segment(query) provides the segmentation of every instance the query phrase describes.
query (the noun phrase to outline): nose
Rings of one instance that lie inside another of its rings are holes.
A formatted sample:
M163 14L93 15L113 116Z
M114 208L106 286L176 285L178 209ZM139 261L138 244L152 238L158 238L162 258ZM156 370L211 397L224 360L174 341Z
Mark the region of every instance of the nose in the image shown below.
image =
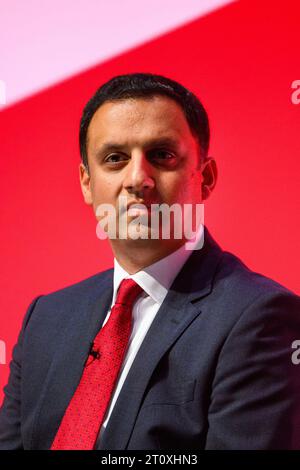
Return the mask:
M155 183L153 171L153 168L150 162L148 161L144 152L140 150L132 151L130 162L128 164L126 170L126 174L123 182L123 186L127 191L128 193L137 195L139 197L143 197L144 192L152 189L155 187Z

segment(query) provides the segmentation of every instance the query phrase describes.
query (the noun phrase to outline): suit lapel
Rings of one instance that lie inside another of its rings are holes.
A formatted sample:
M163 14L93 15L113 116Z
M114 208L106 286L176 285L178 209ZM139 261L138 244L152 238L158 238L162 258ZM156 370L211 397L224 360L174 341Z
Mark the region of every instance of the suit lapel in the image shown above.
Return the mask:
M51 445L64 413L75 391L81 377L84 365L87 358L91 343L99 330L104 320L111 302L113 290L112 277L112 270L108 277L104 282L99 275L99 287L91 292L87 302L84 307L82 305L73 311L69 316L68 323L64 328L60 336L57 340L58 348L51 364L41 395L40 404L39 404L34 423L31 442L31 449L50 448Z
M194 251L176 278L147 333L145 338L130 369L99 445L97 449L121 450L126 448L131 435L138 412L148 383L157 365L164 354L182 333L201 312L199 301L211 292L213 285L213 277L222 256L222 250L213 239L205 227L205 241L202 250Z

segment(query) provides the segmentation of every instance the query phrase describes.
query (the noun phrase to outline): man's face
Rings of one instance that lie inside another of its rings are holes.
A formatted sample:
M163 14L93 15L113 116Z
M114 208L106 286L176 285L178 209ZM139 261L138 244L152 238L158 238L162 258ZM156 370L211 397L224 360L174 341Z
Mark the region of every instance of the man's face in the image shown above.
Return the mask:
M201 184L203 180L203 168L200 164L200 151L198 142L192 134L182 109L175 101L167 97L158 95L147 99L139 98L104 103L95 113L88 128L87 147L89 174L81 163L80 168L80 176L85 202L93 206L95 212L100 204L112 204L117 210L119 196L126 196L129 202L147 205L164 203L170 206L175 203L183 204L188 203L196 204L202 202Z

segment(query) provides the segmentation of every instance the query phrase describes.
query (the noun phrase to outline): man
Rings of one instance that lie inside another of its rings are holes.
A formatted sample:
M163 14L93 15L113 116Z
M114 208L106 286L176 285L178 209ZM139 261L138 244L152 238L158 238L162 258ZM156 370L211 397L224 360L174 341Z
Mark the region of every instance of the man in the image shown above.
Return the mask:
M175 215L168 219L170 237L164 236L164 220L160 219L158 230L152 231L151 223L155 216L153 205L192 206L191 218L216 185L217 176L216 161L208 156L209 130L207 115L199 100L180 84L161 76L149 74L133 74L115 77L101 87L85 107L80 128L80 146L81 150L80 181L85 202L92 206L101 227L109 236L114 256L114 268L56 292L36 298L29 306L17 344L14 349L10 376L0 414L0 449L300 449L300 374L291 359L293 341L300 336L300 300L295 294L272 280L251 271L234 255L221 249L202 222L196 224L195 240L189 240L184 231L179 239L175 236L177 219ZM103 205L117 209L116 222L127 220L125 236L120 236L119 224L115 235L100 209ZM142 237L130 236L129 226L138 219ZM120 210L120 197L126 198L126 205Z

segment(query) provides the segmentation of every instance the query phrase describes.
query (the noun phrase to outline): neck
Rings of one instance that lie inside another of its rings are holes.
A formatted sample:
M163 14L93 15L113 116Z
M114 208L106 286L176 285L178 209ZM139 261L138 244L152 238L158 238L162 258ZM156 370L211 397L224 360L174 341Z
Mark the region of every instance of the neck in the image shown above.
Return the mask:
M148 240L120 240L116 239L110 241L113 253L118 262L127 273L134 274L146 267L151 265L156 262L172 253L185 243L185 240L180 239L172 240L151 240L151 244ZM169 243L163 243L167 241Z

